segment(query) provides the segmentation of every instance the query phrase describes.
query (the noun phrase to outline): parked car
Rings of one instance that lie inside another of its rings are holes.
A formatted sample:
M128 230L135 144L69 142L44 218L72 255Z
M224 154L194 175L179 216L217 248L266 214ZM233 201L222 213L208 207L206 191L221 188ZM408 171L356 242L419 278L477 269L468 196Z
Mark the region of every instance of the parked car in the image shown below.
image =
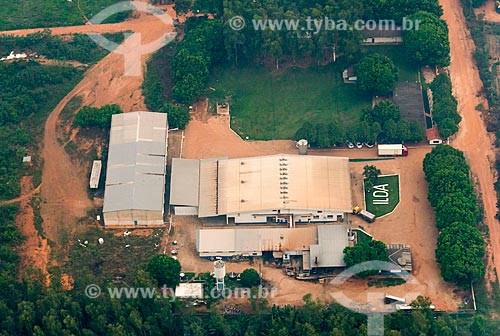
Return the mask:
M374 146L375 145L369 142L365 142L364 145L369 148L373 148Z
M355 147L353 143L351 141L347 140L346 143L346 144L349 149L353 149Z
M364 145L360 142L356 142L356 144L355 142L356 148L361 149L363 146Z

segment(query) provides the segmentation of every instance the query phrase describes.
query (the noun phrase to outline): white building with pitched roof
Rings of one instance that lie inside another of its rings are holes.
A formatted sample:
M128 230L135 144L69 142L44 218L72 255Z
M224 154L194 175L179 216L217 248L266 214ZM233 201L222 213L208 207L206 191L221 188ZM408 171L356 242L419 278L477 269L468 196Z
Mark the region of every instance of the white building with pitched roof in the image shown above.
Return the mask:
M289 224L319 222L334 222L344 217L344 213L352 211L351 183L348 158L323 156L287 155L286 154L248 158L230 159L187 160L177 159L172 161L172 170L170 203L174 208L174 213L178 215L188 214L203 217L225 216L227 221L238 224L249 223L267 223L280 222Z
M164 199L167 151L168 124L167 115L162 113L146 112L132 112L113 115L111 127L108 158L103 211L104 222L106 227L129 227L159 225L164 225Z

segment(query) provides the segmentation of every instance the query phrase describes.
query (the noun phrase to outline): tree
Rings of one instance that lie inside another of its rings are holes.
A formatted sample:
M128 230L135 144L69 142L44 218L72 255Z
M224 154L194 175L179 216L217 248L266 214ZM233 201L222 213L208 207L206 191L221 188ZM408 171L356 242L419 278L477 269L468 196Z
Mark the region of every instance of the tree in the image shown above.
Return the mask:
M485 252L483 238L478 229L458 222L448 226L439 233L436 254L436 258L441 267L441 271L444 279L455 283L463 287L469 286L471 282L477 281L483 278L485 273L485 266L482 260Z
M363 169L363 175L367 181L369 181L373 183L373 184L377 182L378 178L381 173L380 169L377 169L377 167L373 165L365 165Z
M150 259L145 270L157 281L159 285L166 285L170 287L175 287L179 283L181 266L179 262L167 255L163 254L159 254Z
M408 19L414 22L414 29L403 31L403 41L408 57L414 61L420 64L438 65L443 67L449 65L450 59L449 55L450 51L450 47L448 37L448 28L446 22L434 14L420 11L408 17ZM415 24L418 23L418 28Z
M385 123L390 120L396 122L400 120L400 111L399 107L392 102L388 100L384 100L376 104L370 111L370 109L364 110L362 116L362 120L366 121L371 124L378 122L382 130L385 126Z
M192 0L176 0L174 8L176 12L177 13L181 15L188 13L191 8L192 4Z
M401 139L399 139L399 134L397 124L393 119L389 119L384 125L384 129L387 142L397 142Z
M473 323L471 324L469 328L473 336L486 336L487 334L484 324L484 320L482 316L478 315L475 315L473 319Z
M329 137L329 130L327 125L321 123L316 125L316 146L319 148L329 148L332 144Z
M241 284L245 287L249 288L254 287L260 284L261 279L259 274L255 269L249 268L247 269L246 269L240 274L240 278Z
M316 142L316 128L311 122L307 121L302 125L302 127L298 129L295 135L295 140L297 141L303 139L307 140L311 145L315 144Z
M364 121L360 121L357 125L357 133L356 140L362 142L372 142L373 138L372 133L372 129L370 125L367 121L363 120Z
M397 130L399 141L404 142L408 142L411 138L411 129L410 124L408 121L404 120L400 120L397 124Z
M361 61L354 66L354 71L358 79L357 83L361 90L373 94L379 95L386 94L392 91L397 80L397 69L391 59L384 55L375 53L366 56L361 59Z
M424 138L424 131L422 126L416 121L414 120L410 122L410 137L407 141L415 143L421 142Z
M344 248L344 261L347 267L351 267L357 264L362 263L368 261L376 261L374 260L387 261L387 250L386 246L383 242L375 240L371 240L367 242L362 242L357 244L353 247L348 247ZM374 273L371 271L367 271L359 274L361 276L365 276Z
M328 135L332 146L333 145L338 145L336 146L342 145L345 139L345 134L344 129L341 124L338 120L334 120L328 124Z
M189 112L187 108L183 106L177 106L169 103L165 103L162 108L160 108L159 112L167 113L168 119L169 127L175 128L184 129L189 122L190 118Z
M122 113L120 106L116 104L110 105L105 105L100 108L85 106L81 109L75 117L74 121L74 125L82 127L97 127L107 129L111 126L112 115Z
M439 126L439 132L442 137L447 138L452 135L456 133L458 130L458 126L453 120L449 118L444 118L446 119L443 119Z

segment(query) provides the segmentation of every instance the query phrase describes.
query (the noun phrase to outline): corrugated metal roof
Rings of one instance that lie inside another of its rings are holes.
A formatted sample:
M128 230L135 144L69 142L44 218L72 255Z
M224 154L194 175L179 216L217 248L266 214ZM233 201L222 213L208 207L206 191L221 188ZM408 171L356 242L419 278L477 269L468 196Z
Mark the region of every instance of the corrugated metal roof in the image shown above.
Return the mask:
M348 158L317 156L289 155L283 155L211 161L202 161L200 167L200 185L199 216L201 217L282 209L322 209L341 212L350 211L352 207L352 200Z
M167 115L162 113L144 112L132 112L121 114L113 115L111 129L103 212L109 212L134 209L141 210L163 211L167 146L168 126Z
M170 195L170 204L180 206L198 206L199 186L199 181L200 161L193 159L183 159L173 158L172 161L171 172Z
M299 228L244 228L228 229L224 228L212 229L203 229L198 231L198 240L197 244L198 252L203 253L220 253L224 252L237 254L267 251L295 251L308 250L310 245L317 243L317 230L315 226L308 226Z
M94 160L91 172L90 180L89 185L91 189L95 189L98 188L102 166L102 161L100 160Z
M310 245L310 267L340 267L345 266L344 259L343 261L344 255L343 250L348 244L348 229L346 225L320 225L318 228L318 245Z

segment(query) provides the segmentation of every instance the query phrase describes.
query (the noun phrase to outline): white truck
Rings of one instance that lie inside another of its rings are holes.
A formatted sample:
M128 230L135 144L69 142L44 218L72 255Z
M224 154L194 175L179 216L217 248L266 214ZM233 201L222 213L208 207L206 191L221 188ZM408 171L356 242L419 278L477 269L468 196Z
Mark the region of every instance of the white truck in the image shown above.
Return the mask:
M407 156L408 154L408 149L402 144L379 144L378 147L378 155L381 156Z

